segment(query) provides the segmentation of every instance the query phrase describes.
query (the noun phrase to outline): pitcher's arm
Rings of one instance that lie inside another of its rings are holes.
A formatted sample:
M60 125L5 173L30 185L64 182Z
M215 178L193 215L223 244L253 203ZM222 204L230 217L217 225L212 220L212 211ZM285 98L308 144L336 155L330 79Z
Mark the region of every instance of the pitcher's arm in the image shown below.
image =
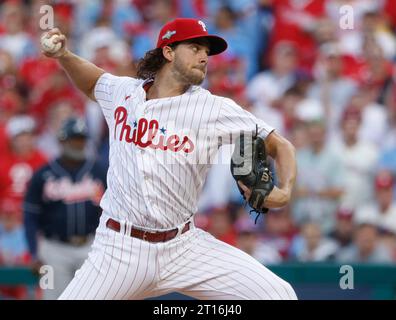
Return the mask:
M54 40L54 43L61 42L62 46L58 51L50 53L42 50L43 54L48 57L57 59L76 87L92 100L96 101L94 94L94 88L96 83L99 78L105 71L94 64L82 58L68 50L66 46L66 37L62 34L58 28L54 28L42 36L49 38L54 35L60 36Z

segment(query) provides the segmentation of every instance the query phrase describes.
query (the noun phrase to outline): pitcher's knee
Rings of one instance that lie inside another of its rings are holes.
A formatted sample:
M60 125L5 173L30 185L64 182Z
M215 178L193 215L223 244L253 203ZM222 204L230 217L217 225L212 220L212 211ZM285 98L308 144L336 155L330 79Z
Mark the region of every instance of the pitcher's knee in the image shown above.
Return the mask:
M284 281L284 283L285 289L287 293L287 297L284 299L293 300L297 300L298 298L295 292L295 291L292 286L288 282Z
M269 286L267 281L265 284L263 283L262 289L260 293L260 299L267 300L296 300L297 298L295 291L289 283L279 278L277 278L275 282L272 278L270 282Z
M282 279L280 279L273 285L275 286L276 294L274 294L274 299L279 300L297 300L297 296L292 286L286 281Z

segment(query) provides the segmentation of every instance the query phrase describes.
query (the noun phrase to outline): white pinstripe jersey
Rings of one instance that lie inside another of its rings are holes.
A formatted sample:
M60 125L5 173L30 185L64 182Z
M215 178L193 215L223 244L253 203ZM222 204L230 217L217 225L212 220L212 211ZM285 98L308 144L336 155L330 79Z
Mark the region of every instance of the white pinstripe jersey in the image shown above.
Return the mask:
M143 87L145 81L127 77L117 77L105 72L98 80L94 91L95 97L102 109L109 128L110 149L107 182L108 187L101 201L101 207L107 214L121 221L126 220L137 226L149 229L171 229L185 222L196 212L198 198L208 170L220 144L232 143L233 138L240 134L240 130L250 131L255 130L257 124L264 139L273 129L267 124L243 109L230 99L214 95L199 86L192 86L182 95L165 98L146 100L146 92Z

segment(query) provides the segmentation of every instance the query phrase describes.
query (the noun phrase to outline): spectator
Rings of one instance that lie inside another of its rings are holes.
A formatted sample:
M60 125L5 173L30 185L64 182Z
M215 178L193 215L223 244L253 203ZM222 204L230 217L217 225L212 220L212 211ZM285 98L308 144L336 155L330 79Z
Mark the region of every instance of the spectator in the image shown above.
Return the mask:
M57 138L57 134L61 128L62 124L68 119L75 115L75 112L72 105L66 101L64 102L59 102L53 105L53 107L48 111L47 118L41 133L38 137L37 142L38 147L40 151L44 153L48 159L55 159L60 155L61 151L61 146Z
M59 67L55 61L46 58L42 56L37 57L35 56L23 60L18 70L18 75L25 86L29 89L29 93L32 98L34 95L42 90L52 83L52 77L55 73L59 72Z
M393 197L394 191L394 178L391 172L383 170L377 173L375 180L375 202L363 206L356 211L356 218L357 222L363 222L368 221L373 223L383 230L390 232L393 232L396 228L396 203Z
M377 162L378 152L376 146L363 140L359 139L358 135L361 123L361 113L359 109L353 108L347 108L344 113L341 121L342 139L334 143L333 147L336 153L342 155L341 160L345 169L345 190L341 200L341 205L348 208L355 209L363 204L372 202L374 197L372 185L374 180L375 168Z
M247 90L247 97L253 102L259 106L256 108L265 107L270 107L277 100L283 96L288 89L292 87L296 80L296 74L298 59L296 47L292 42L280 42L273 48L271 56L271 68L267 71L260 72L248 83Z
M396 175L396 147L391 149L383 151L379 156L380 158L378 164L379 171L380 170L387 170L391 172L395 177Z
M15 62L11 54L4 49L0 48L0 62L1 60L0 67L0 89L1 91L14 88L16 86L17 82L16 71L16 67Z
M361 29L355 28L359 31L345 33L340 39L343 53L352 55L353 56L358 56L362 55L363 46L366 37L372 37L375 42L381 47L387 59L391 60L395 57L396 51L396 41L394 35L388 30L384 24L380 13L377 8L365 8L362 16L361 25Z
M349 208L345 207L341 207L337 210L336 219L336 224L335 229L330 235L331 239L333 239L338 245L339 250L348 246L352 243L354 227L355 227L354 222L353 216L355 212Z
M210 1L192 0L176 0L178 9L179 11L179 16L187 18L196 18L200 19L205 18L208 14L210 3L205 3ZM212 3L216 1L211 1Z
M245 95L245 83L244 66L242 62L238 57L227 54L215 55L209 62L209 75L207 79L207 86L214 94L228 96L239 101L244 107L247 103L241 103Z
M330 260L334 259L334 257L338 248L337 243L331 239L323 236L321 230L320 224L312 222L309 222L302 225L301 230L301 235L297 235L293 240L291 247L291 258L301 262L321 262Z
M308 138L307 125L303 123L299 123L295 125L294 125L289 135L290 135L290 140L293 145L296 149L298 151L305 149L308 147Z
M395 4L393 0L386 0L384 1L383 12L384 22L392 31L396 30L396 8Z
M237 233L236 246L243 251L254 257L256 259L263 264L276 264L281 262L282 258L275 248L270 244L266 242L261 240L259 236L259 231L257 227L249 216L245 215L236 221L235 225Z
M13 201L19 205L19 215L21 215L21 205L27 185L35 170L45 164L46 160L45 156L35 148L35 123L32 117L26 116L17 116L12 118L7 122L6 131L9 143L8 153L2 155L0 162L0 191L0 201Z
M6 156L9 152L9 147L8 138L6 130L6 126L9 119L15 115L23 111L24 107L24 100L18 90L14 89L2 90L0 87L0 154Z
M359 132L359 140L373 144L381 148L385 138L388 126L387 112L384 106L375 102L377 91L373 86L367 84L360 87L358 92L353 96L348 107L352 107L360 109L362 116L362 120Z
M396 175L396 105L392 105L388 107L389 113L389 123L390 127L386 134L386 137L382 147L379 151L379 155L378 168L388 170L392 172L395 177ZM391 96L392 100L394 97L392 94ZM396 198L396 193L395 196Z
M89 30L84 36L81 42L82 46L80 50L82 57L93 62L102 68L109 72L113 72L118 62L121 61L130 60L127 44L111 29L109 21L103 20L99 20L94 28Z
M289 257L289 253L291 244L293 239L296 235L299 232L293 222L289 206L281 209L274 211L264 217L264 228L262 232L261 238L263 242L267 244L271 247L275 249L281 257L282 261L286 261Z
M258 35L256 39L257 45L257 53L258 55L257 60L259 60L259 69L262 70L266 67L265 63L264 58L268 49L271 33L273 30L274 23L273 10L273 0L258 0L256 8L254 17L248 17L244 20L249 20L252 28L254 28L253 32Z
M19 1L5 1L1 7L1 15L4 27L5 27L5 33L0 35L0 48L1 48L10 53L11 56L14 57L16 63L20 64L22 60L37 53L33 41L24 29L25 18L23 4Z
M354 93L356 92L357 86L352 80L342 76L343 72L343 60L339 49L337 43L325 43L320 48L318 58L314 67L314 75L316 80L310 89L308 95L312 98L320 101L324 107L328 123L330 134L333 135L338 131L343 111Z
M74 48L74 38L72 37L74 25L74 14L75 4L72 2L74 1L64 0L57 1L52 3L52 6L54 10L54 20L57 22L56 25L67 37L71 39L70 43L68 43L69 48Z
M20 205L18 202L11 200L3 200L0 205L0 264L8 266L27 265L30 260L30 257L25 237L24 236L24 231L20 211Z
M361 223L356 226L354 233L354 239L353 244L339 251L336 258L339 263L388 263L392 262L392 257L389 249L379 242L379 235L377 226L369 223Z
M325 109L323 105L320 100L313 99L309 97L305 97L304 99L296 104L294 112L294 115L299 122L306 122L323 121L326 117Z
M316 44L313 35L318 22L325 16L325 1L321 0L300 1L288 0L281 0L279 1L273 1L274 13L275 20L271 42L276 45L279 41L291 41L298 45L301 60L300 64L302 68L309 70L312 66L316 55Z
M234 246L236 245L236 240L237 236L236 231L233 224L233 220L231 216L230 212L227 207L218 207L213 209L209 211L209 215L208 232L218 239L227 243Z
M127 37L127 26L132 23L138 23L142 22L143 18L141 14L139 14L136 4L139 1L133 1L119 0L111 1L105 0L107 1L76 1L75 6L75 23L76 21L75 31L76 35L80 35L87 31L92 29L97 21L103 18L111 22L111 27L117 34L123 38Z
M396 84L394 83L393 82L392 90L389 90L387 97L387 101L386 110L388 111L389 121L389 127L386 134L385 140L383 144L383 152L387 152L396 149L396 93ZM393 162L394 165L396 162ZM396 169L395 172L396 174Z
M309 145L306 149L297 151L297 156L298 174L296 184L295 198L293 202L293 216L295 221L299 225L306 221L320 223L324 234L327 235L334 230L336 209L338 205L344 189L344 171L340 157L326 143L326 126L324 122L317 121L308 124L308 135Z
M80 115L84 114L84 108L85 106L84 99L81 94L76 88L72 86L70 81L62 69L58 66L56 69L42 86L35 87L35 91L31 93L31 114L34 115L40 129L42 129L44 125L43 120L47 118L49 110L62 101L63 103L68 102L73 106L74 111Z
M315 40L316 44L317 47L321 47L323 45L327 43L332 43L336 42L338 38L336 32L338 28L336 22L328 17L321 17L316 23L316 28L315 28L313 36Z
M3 91L0 97L0 104L1 108L0 113L1 118L0 121L6 122L10 118L19 114L25 114L28 110L27 105L24 95L19 87L14 87L7 90Z
M283 116L283 120L284 124L283 126L285 131L290 134L294 129L297 126L301 128L305 127L302 121L299 120L296 111L299 104L304 101L306 95L303 89L297 85L295 85L286 91L282 97L277 101L279 102L274 105L281 110Z
M383 230L380 234L379 239L380 237L379 242L385 247L389 250L393 263L395 263L396 261L396 231L394 228L393 231L385 231Z
M137 59L142 58L146 52L152 49L156 45L153 39L156 39L162 25L175 18L176 10L175 5L173 0L155 0L148 3L144 11L144 14L147 21L138 23L127 24L126 27L128 34L130 34L132 42L132 55Z
M23 225L21 224L20 205L19 203L11 200L5 200L0 203L0 266L12 267L19 266L28 265L30 258L24 233ZM28 299L28 289L24 286L0 286L0 298L9 299Z
M371 38L367 37L364 43L364 64L361 71L362 75L360 81L362 85L371 86L371 92L373 93L372 102L377 103L380 105L384 105L389 102L387 96L392 84L393 78L393 66L391 62L385 58L382 48Z
M249 34L238 25L238 13L229 6L224 6L219 8L214 17L214 26L209 28L217 34L225 39L228 44L228 53L239 58L245 62L245 73L246 79L250 79L258 70L257 49L254 42L249 38Z

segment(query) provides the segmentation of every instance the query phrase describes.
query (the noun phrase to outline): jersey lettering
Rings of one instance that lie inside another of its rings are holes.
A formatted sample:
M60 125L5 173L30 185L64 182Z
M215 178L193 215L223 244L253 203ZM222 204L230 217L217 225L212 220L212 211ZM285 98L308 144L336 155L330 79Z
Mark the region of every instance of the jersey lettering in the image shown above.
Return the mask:
M154 119L149 121L145 118L141 118L136 122L134 122L134 129L127 122L127 111L124 107L120 106L116 108L114 115L115 120L114 139L117 140L117 129L119 129L120 127L118 140L120 141L124 140L128 143L133 143L141 148L145 148L149 147L155 149L159 149L164 151L169 150L173 152L177 152L182 151L186 153L191 153L194 149L194 144L188 136L184 136L182 139L176 134L174 134L165 139L164 130L159 130L159 125L158 121ZM162 132L158 135L158 131Z

